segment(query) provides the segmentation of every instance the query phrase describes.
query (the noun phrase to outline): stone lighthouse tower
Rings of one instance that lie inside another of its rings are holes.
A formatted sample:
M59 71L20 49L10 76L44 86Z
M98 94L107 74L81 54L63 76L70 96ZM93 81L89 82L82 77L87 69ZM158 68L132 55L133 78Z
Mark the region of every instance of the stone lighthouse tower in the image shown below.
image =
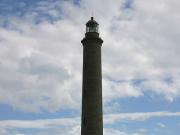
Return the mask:
M102 101L102 82L101 61L101 48L103 41L99 36L98 29L98 23L91 16L91 20L89 20L86 24L86 31L85 36L81 42L82 42L83 46L83 75L82 96L82 107L81 126L81 135L103 135L103 122Z

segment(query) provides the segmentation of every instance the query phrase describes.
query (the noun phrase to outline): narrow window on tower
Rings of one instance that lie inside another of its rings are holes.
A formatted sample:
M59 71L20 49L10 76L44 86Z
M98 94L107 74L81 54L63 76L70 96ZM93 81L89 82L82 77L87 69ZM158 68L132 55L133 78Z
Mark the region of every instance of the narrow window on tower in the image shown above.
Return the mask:
M86 129L86 120L84 116L83 120L83 124Z
M85 96L86 92L85 94L86 90L84 88L83 90L83 94L84 98Z
M87 67L86 63L84 63L84 69L88 68Z

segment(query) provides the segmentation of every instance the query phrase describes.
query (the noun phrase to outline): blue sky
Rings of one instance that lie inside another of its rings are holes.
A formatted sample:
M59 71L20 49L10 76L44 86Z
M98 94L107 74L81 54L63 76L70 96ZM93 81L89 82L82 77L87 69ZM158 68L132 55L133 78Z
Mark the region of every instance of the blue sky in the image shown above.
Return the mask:
M179 40L180 27L176 24L180 23L179 14L179 0L168 1L164 0L116 0L112 1L108 0L41 0L0 0L0 75L0 135L56 135L60 134L73 135L80 135L81 99L82 65L82 46L80 42L84 36L85 28L85 24L90 18L92 13L100 25L100 35L104 42L102 48L103 93L104 125L104 135L177 135L180 131L180 109L179 105L180 101L180 64L179 60L180 54Z

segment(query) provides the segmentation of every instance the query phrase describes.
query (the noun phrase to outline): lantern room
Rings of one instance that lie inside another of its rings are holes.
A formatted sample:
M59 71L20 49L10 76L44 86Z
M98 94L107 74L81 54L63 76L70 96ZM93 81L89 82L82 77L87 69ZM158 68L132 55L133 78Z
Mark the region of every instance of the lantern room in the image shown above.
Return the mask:
M94 32L98 33L99 25L94 19L95 18L91 17L91 21L90 19L86 24L86 33L90 32Z

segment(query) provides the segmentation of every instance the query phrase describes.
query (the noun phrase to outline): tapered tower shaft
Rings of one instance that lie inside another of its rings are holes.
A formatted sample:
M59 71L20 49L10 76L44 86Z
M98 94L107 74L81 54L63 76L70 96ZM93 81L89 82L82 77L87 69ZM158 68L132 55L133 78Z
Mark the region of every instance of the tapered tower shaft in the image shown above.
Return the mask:
M86 27L86 31L85 38L81 41L83 45L83 75L82 96L82 109L81 128L81 135L103 135L103 122L102 101L102 82L101 61L101 48L103 41L99 36L98 29L98 23L91 18L91 20L87 22Z

